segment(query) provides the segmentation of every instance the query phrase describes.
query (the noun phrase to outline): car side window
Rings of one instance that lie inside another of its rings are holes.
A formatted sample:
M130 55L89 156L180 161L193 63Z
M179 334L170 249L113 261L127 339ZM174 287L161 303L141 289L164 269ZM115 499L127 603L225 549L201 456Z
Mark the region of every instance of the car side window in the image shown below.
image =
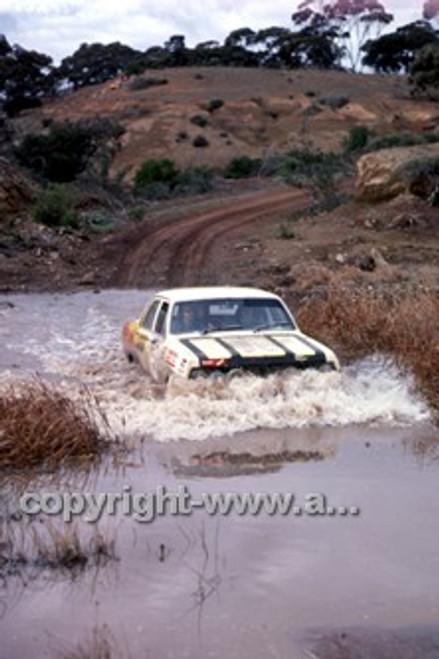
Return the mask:
M164 336L165 332L165 327L166 319L168 312L169 308L169 304L167 302L163 302L158 313L157 318L155 325L155 332L160 335Z
M152 330L154 320L160 301L156 299L149 308L141 323L142 328L149 330Z

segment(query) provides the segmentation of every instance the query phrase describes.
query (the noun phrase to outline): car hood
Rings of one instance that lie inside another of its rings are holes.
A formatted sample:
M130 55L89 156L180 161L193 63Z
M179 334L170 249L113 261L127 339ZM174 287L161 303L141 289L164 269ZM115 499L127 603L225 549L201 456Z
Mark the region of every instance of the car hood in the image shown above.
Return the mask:
M247 334L238 334L224 333L206 336L192 336L179 339L179 341L195 354L199 359L230 359L236 357L252 359L257 358L279 358L292 356L299 361L318 356L325 358L324 346L299 332L273 332L268 335L251 333Z

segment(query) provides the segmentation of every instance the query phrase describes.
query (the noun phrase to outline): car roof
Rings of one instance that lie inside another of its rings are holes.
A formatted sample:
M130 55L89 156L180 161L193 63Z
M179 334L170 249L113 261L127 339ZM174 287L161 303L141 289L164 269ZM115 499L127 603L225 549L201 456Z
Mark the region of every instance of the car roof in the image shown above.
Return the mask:
M261 289L246 287L222 286L203 287L191 287L167 289L156 293L156 297L160 297L165 298L171 302L180 301L185 301L225 298L255 298L278 299L276 295Z

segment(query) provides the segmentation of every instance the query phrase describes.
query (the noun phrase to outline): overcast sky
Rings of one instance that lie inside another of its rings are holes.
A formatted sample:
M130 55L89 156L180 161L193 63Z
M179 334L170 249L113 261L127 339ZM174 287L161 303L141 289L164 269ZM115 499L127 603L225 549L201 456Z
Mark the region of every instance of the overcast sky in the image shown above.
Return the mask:
M83 43L119 41L142 51L153 45L162 45L173 33L186 35L186 45L193 46L200 42L212 39L222 42L232 30L242 27L249 27L255 30L273 25L291 27L291 14L297 6L297 2L286 0L0 0L0 33L4 33L11 44L17 43L28 49L34 49L52 56L56 63L62 58L73 53ZM387 10L395 14L398 24L403 24L421 17L423 0L382 0Z

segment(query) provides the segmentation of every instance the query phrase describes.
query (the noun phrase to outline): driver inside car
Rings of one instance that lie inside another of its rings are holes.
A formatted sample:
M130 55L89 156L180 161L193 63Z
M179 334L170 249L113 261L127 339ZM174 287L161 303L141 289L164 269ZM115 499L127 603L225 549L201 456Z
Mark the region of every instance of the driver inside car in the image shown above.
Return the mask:
M204 312L203 308L198 305L191 303L183 303L179 305L178 313L174 320L173 328L173 332L180 333L201 332L205 330L206 325Z

